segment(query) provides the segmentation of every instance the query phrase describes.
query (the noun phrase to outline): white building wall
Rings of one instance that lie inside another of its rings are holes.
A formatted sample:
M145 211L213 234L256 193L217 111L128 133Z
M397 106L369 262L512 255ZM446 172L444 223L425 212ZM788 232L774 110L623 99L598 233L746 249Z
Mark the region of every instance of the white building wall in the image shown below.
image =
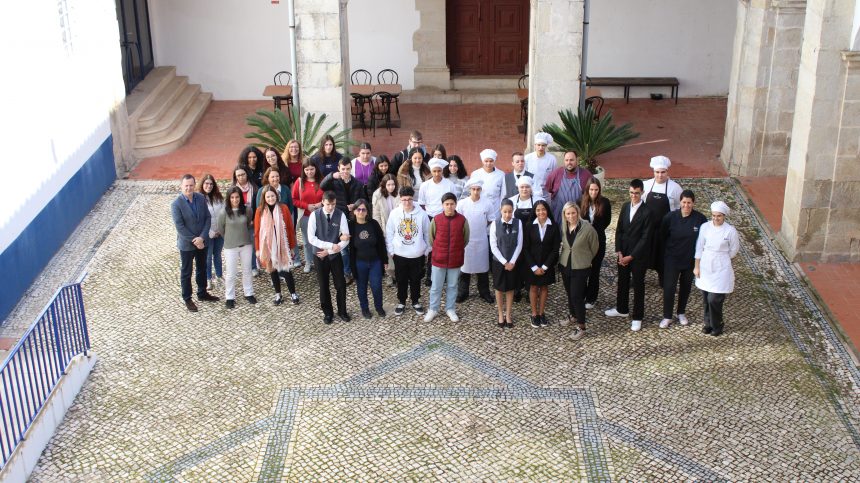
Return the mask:
M372 72L374 79L380 70L388 68L395 70L404 89L414 89L414 69L419 60L413 46L413 35L419 27L419 14L415 7L415 0L349 0L347 8L348 21L350 70L364 69Z
M265 86L272 83L274 74L281 70L290 70L288 15L286 0L274 5L268 0L149 0L150 21L156 66L176 66L178 75L188 76L191 83L200 83L204 90L211 92L216 100L263 99L262 92Z

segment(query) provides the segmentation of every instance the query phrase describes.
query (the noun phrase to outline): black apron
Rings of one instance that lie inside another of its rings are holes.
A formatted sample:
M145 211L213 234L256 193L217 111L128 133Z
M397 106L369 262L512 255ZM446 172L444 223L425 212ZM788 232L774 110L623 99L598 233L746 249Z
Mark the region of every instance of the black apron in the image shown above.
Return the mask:
M671 209L668 194L668 179L663 194L652 191L656 183L652 184L652 189L646 196L646 204L651 213L653 218L652 225L652 248L649 268L650 268L662 273L664 261L664 244L659 234L661 224L663 218Z
M514 218L519 219L524 227L530 222L533 215L534 207L533 196L531 196L530 199L531 208L516 208L514 211ZM519 202L519 197L517 197L517 205Z

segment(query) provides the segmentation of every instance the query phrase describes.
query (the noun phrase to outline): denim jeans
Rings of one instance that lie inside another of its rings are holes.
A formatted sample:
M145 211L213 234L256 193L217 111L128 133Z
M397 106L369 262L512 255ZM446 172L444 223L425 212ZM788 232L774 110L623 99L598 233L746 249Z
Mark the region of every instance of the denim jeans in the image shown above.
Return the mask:
M314 248L308 242L308 224L309 216L303 216L299 221L299 227L301 231L303 243L304 251L304 258L306 264L311 264L314 258Z
M212 279L212 267L214 263L214 270L217 277L223 277L222 262L222 252L224 244L224 239L222 235L216 238L208 240L206 263L206 275L208 281Z
M250 237L250 244L253 248L255 245L254 229L252 227L249 231ZM257 259L256 254L252 257L251 264L252 270L256 270L258 268L257 265Z
M355 272L357 293L361 310L369 310L369 303L367 295L367 286L369 282L374 301L374 307L378 310L383 308L382 280L383 270L383 263L379 260L368 261L357 259L356 264L357 274Z
M460 268L451 268L449 269L432 266L431 275L432 284L430 289L429 298L429 309L438 312L441 305L442 290L444 285L446 290L446 311L454 310L458 289L458 285L460 272Z
M350 258L349 247L347 246L341 251L343 262L344 268L343 273L348 276L354 275L351 272Z

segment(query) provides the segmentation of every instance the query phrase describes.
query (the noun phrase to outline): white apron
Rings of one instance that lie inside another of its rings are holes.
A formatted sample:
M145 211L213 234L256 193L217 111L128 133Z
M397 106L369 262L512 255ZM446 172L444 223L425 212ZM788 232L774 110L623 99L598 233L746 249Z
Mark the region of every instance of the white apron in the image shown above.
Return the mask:
M458 201L457 212L463 215L468 221L470 234L469 241L465 248L464 264L461 268L461 272L471 274L488 272L490 268L489 259L488 223L492 215L490 202L483 198L474 203L469 197Z
M707 292L724 294L733 292L735 278L731 260L739 250L739 238L736 229L725 221L719 228L715 227L711 221L702 225L697 242L696 257L700 259L700 277L695 280L696 287Z

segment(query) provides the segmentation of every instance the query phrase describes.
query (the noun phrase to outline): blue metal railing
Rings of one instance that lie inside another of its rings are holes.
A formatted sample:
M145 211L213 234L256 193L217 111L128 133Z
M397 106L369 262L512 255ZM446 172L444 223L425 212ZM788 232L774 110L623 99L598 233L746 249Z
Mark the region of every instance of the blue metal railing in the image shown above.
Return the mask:
M71 360L79 354L87 354L90 344L80 283L75 283L61 288L19 341L11 350L0 368L0 469L5 465L61 378Z

